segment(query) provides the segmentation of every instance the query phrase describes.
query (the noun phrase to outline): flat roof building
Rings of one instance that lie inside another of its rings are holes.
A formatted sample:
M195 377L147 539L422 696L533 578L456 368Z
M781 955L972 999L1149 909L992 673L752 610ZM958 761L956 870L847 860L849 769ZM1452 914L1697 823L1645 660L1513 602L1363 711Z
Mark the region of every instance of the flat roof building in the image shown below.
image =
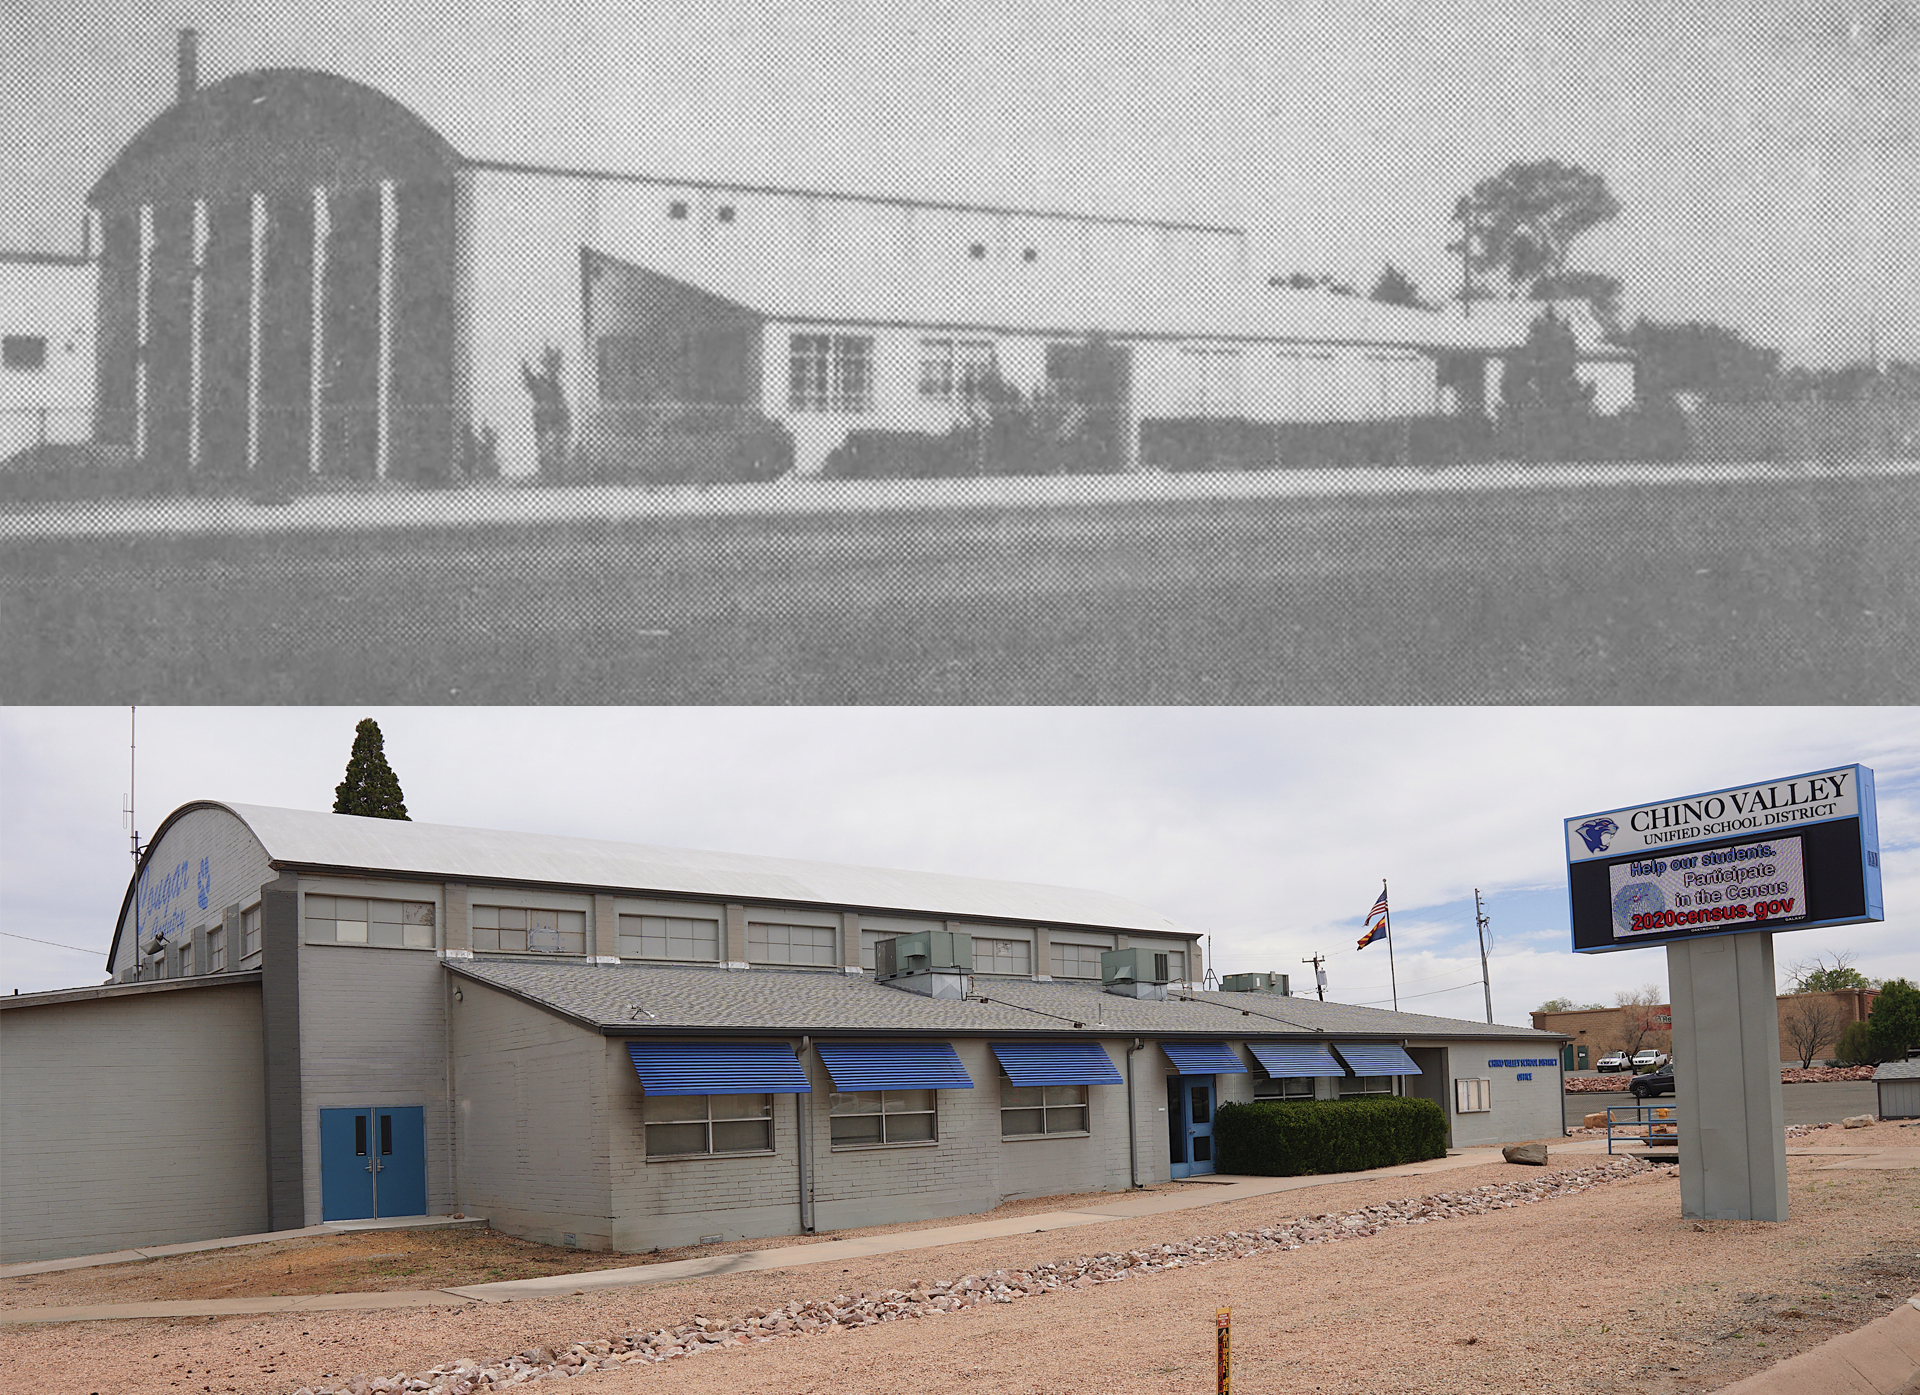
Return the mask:
M1206 992L1201 936L1158 912L1098 891L197 801L173 812L157 831L121 910L107 985L2 999L5 1204L0 1253L16 1261L358 1218L465 1211L515 1236L622 1251L980 1212L1016 1197L1107 1190L1213 1171L1212 1112L1227 1101L1416 1094L1442 1106L1456 1147L1560 1132L1559 1035L1256 992Z

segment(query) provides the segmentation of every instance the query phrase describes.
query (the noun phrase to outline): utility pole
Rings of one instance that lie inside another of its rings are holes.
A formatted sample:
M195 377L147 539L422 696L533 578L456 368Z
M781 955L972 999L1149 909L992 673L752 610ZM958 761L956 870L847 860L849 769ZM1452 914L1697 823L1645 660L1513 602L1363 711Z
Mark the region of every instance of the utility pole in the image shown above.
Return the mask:
M1325 956L1316 955L1305 959L1300 962L1312 964L1315 968L1316 990L1319 1000L1324 1001L1327 980L1325 972L1320 966L1325 962Z
M1480 890L1475 887L1476 917L1477 930L1479 935L1483 972L1483 986L1486 997L1486 1021L1490 1026L1494 1020L1490 989L1490 979L1488 971L1488 954L1487 933L1489 921L1483 910Z

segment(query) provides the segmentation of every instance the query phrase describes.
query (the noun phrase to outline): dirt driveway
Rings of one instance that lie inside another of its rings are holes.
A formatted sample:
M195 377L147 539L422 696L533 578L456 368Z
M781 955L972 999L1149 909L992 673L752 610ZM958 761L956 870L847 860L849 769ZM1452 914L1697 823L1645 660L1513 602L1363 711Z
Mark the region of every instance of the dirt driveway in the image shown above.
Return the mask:
M1790 1159L1791 1220L1783 1224L1682 1222L1674 1171L1660 1168L1544 1202L1395 1228L1340 1243L1272 1251L831 1336L804 1336L584 1376L586 1392L768 1392L1123 1392L1127 1395L1210 1390L1214 1309L1233 1308L1237 1389L1319 1395L1421 1392L1653 1395L1711 1390L1870 1321L1920 1289L1920 1171L1827 1169L1825 1157ZM729 1319L794 1299L849 1295L1343 1212L1389 1200L1542 1177L1540 1170L1498 1163L1427 1179L1378 1178L1079 1229L894 1254L827 1268L805 1265L519 1305L8 1329L0 1339L0 1388L51 1392L274 1391L426 1369L464 1356L489 1363L536 1344L565 1344L682 1324L696 1315ZM1843 1136L1837 1129L1797 1143L1913 1145L1914 1131L1884 1125Z

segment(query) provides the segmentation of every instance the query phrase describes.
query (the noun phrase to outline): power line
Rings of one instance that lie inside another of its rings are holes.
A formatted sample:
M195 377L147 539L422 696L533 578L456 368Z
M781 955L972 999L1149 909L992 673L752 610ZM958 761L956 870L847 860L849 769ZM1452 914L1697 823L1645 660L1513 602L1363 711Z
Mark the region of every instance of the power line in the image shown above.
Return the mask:
M63 948L95 956L101 955L105 951L98 949L88 949L45 940L9 932L0 931L0 935L5 935L12 937L55 947Z
M1478 985L1480 981L1474 980L1462 985L1457 985L1452 988L1431 991L1407 995L1411 998L1427 996L1433 996ZM1372 1000L1367 1002L1354 1003L1350 1005L1376 1005L1390 1000Z

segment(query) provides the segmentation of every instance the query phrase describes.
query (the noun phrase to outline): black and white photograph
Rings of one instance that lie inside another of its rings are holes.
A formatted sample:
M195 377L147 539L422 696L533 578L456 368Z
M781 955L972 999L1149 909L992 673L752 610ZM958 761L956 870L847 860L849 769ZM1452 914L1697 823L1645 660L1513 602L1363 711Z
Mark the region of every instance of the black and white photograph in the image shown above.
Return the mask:
M52 1395L478 1395L579 1380L590 1394L928 1395L1915 1395L1920 1358L1920 0L1360 0L917 3L266 0L0 0L0 1390Z

